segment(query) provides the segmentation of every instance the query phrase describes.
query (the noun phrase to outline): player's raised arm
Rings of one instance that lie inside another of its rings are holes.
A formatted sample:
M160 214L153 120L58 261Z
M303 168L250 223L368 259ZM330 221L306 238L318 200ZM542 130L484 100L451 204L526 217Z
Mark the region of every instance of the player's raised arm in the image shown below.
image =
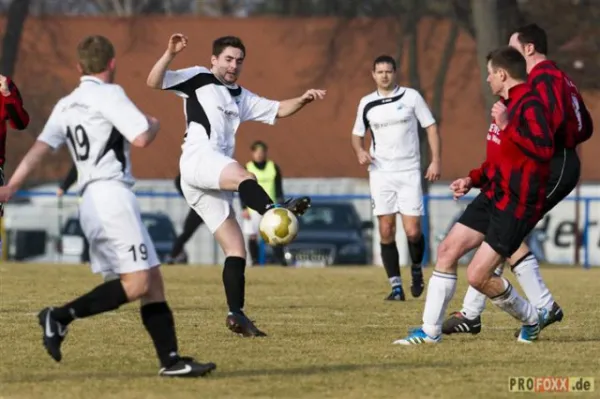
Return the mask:
M178 33L172 35L169 40L167 48L165 52L154 65L149 74L147 80L147 85L152 88L156 89L160 89L164 88L164 79L169 65L178 53L187 47L188 37L182 34Z
M277 118L282 118L290 116L296 113L306 105L312 102L317 99L324 99L326 94L326 90L318 89L308 89L302 96L286 100L281 101L279 107L277 114Z

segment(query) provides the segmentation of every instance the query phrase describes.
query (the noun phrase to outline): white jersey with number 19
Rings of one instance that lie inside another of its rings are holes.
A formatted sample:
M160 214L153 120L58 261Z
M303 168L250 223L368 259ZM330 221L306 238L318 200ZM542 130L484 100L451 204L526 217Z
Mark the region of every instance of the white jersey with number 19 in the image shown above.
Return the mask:
M376 91L365 96L360 101L353 130L354 135L364 137L368 128L373 136L370 151L374 162L369 166L369 171L384 171L391 172L420 170L420 146L417 122L424 128L428 127L436 123L427 105L421 95L415 89L397 86L389 96L383 97Z
M79 220L82 230L90 245L90 261L93 272L102 274L105 278L149 269L158 266L160 262L148 231L141 218L140 209L131 187L134 183L130 163L130 142L150 128L147 118L131 101L119 85L106 83L94 77L84 76L76 89L58 102L38 139L56 149L66 141L77 169L79 190L81 194L79 209Z
M80 85L72 92L58 101L38 139L56 149L66 142L77 169L78 179L78 188L81 193L92 182L100 180L113 180L120 181L129 186L134 185L134 179L131 173L130 156L130 143L140 134L148 130L149 126L147 118L131 101L119 85L106 83L94 77L84 75L81 79Z

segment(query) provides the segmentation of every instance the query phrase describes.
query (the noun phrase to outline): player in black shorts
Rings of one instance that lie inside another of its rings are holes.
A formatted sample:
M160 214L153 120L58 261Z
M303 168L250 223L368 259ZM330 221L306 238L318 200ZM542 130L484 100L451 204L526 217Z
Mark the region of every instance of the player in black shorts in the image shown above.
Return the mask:
M509 45L519 50L527 60L528 74L528 81L540 96L550 112L550 124L554 133L555 151L551 161L550 176L546 190L546 198L543 210L546 214L574 190L580 178L580 162L576 149L577 145L589 139L593 131L593 122L582 98L570 78L553 63L546 58L547 50L546 32L538 26L533 24L519 28L511 37ZM538 261L524 242L508 261L528 299L538 309L546 309L549 313L542 328L563 319L563 312L546 286L541 276ZM485 296L470 286L466 294L461 311L452 313L444 323L443 330L444 334L461 333L478 334L481 330L481 314L485 308ZM496 272L500 275L504 268L500 267Z
M554 152L553 135L548 123L549 115L540 97L527 82L526 61L516 49L507 46L488 54L488 82L493 93L503 98L491 109L492 121L487 137L487 151L485 163L471 171L467 177L455 180L450 186L455 198L460 198L475 186L482 191L470 205L439 246L435 268L428 284L422 327L411 331L407 337L393 342L402 345L414 345L440 342L445 311L456 290L457 260L473 248L479 247L467 269L467 279L470 285L490 298L495 305L521 322L522 327L517 341L529 343L538 339L541 325L549 313L544 309L539 311L528 301L519 295L506 278L493 274L496 267L516 252L524 239L542 217L551 158Z

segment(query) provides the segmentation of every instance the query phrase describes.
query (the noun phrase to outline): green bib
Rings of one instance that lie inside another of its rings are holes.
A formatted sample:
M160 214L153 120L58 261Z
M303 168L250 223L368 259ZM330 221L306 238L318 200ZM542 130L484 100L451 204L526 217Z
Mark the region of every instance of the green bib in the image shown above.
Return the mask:
M277 172L276 167L274 162L270 160L266 162L265 168L261 170L256 167L252 161L248 162L246 165L247 170L255 175L260 186L264 189L271 199L272 201L276 202L276 180Z

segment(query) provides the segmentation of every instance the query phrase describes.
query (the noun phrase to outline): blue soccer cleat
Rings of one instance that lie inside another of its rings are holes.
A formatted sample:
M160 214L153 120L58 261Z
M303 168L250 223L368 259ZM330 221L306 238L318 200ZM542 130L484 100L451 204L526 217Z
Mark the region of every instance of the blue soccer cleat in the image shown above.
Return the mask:
M533 325L523 325L519 335L517 341L523 343L531 343L537 340L541 331L542 327L549 316L549 312L545 309L538 310L538 316L539 322Z

